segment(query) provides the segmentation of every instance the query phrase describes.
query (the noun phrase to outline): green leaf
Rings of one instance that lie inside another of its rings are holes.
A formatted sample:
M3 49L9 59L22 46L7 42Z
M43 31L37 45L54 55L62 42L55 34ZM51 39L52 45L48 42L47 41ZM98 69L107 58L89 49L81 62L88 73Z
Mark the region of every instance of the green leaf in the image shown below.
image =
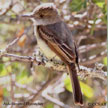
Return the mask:
M54 104L52 103L47 103L45 107L46 108L54 108Z
M23 66L20 70L17 71L20 72L16 74L19 74L17 76L17 80L22 79L20 78L28 77L28 73L30 72L26 71L26 68L25 70Z
M105 2L105 0L92 0L94 3Z
M105 4L105 0L93 0L93 1L98 7L103 8Z
M4 67L4 64L0 64L0 71L2 71Z
M81 81L80 82L81 89L84 95L89 98L92 98L94 94L93 93L93 89L89 86ZM71 85L71 82L69 77L68 75L64 81L65 86L68 91L73 92Z
M71 11L80 11L82 9L87 7L87 1L89 0L72 0L72 2L70 2L69 6Z
M103 8L103 7L105 3L103 2L97 2L99 3L95 3L101 8Z
M71 86L71 82L69 76L67 76L64 81L65 86L68 91L72 92L73 91Z
M85 0L83 4L84 6L82 7L87 8L87 4L88 0Z
M107 23L107 6L108 5L104 4L102 10L102 11L104 15L102 18L102 20L106 25Z
M29 77L25 76L17 81L19 82L17 83L23 84L27 84L33 81L33 77L31 76Z
M7 68L6 68L4 64L0 64L0 76L4 76L8 74Z
M104 65L107 66L107 58L106 56L103 60Z
M92 98L94 94L93 91L93 89L91 87L84 83L80 81L81 89L84 95L89 98Z
M9 96L9 92L8 92L7 88L3 88L3 95L5 96Z

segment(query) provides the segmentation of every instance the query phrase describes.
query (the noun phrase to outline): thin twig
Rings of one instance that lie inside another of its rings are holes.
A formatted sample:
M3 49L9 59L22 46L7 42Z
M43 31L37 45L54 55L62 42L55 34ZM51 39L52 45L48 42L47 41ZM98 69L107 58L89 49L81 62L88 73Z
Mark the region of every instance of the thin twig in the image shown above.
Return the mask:
M106 52L104 53L103 53L98 56L94 55L97 56L92 58L93 59L85 60L83 63L83 61L79 64L86 66L87 66L100 61L105 57L107 56ZM90 58L91 58L91 57L90 56Z
M71 107L68 105L67 105L60 101L52 97L47 94L47 89L43 91L42 96L46 99L54 103L55 104L56 104L61 107L64 108L73 108Z
M79 48L79 53L83 53L97 48L100 47L106 47L106 42L101 42L103 43L94 44L81 46Z
M0 16L4 15L12 8L14 4L13 5L13 0L11 0L11 1L8 8L3 10L0 12Z
M25 89L29 92L31 92L35 94L37 91L31 88L26 85L22 84L24 85L18 84L20 83L15 82L15 86L18 88Z
M35 57L29 56L19 56L14 54L10 54L6 53L7 54L1 55L5 57L11 57L16 59L14 60L17 60L21 62L21 61L26 62L37 62L35 63L40 64L40 60L36 59ZM67 71L65 66L61 64L57 61L56 60L56 64L54 61L49 61L51 60L47 61L44 62L47 62L43 65L46 67L50 67L49 66L56 71L64 71L62 72L66 71L65 72ZM106 53L102 55L87 61L83 62L82 62L79 64L84 66L85 65L89 65L93 63L95 63L101 60L102 60L103 57L106 57ZM92 78L93 77L95 76L96 78L97 74L98 74L98 78L100 76L104 78L100 78L102 79L107 79L105 77L101 76L102 75L98 73L96 73L96 71L91 72L93 71L90 72L92 73L89 73L87 69L90 69L86 67L83 71L86 73L84 73L86 77L87 75L89 77L88 73L89 74L91 74ZM80 76L83 74L79 72L79 76ZM103 73L102 71L101 73ZM93 76L92 74L93 72Z
M18 59L18 61L22 61L27 62L35 61L34 57L30 56L21 56L13 54L6 53L5 52L3 56L2 54L2 57L6 57L15 58L16 62ZM0 50L0 52L1 52L1 51Z

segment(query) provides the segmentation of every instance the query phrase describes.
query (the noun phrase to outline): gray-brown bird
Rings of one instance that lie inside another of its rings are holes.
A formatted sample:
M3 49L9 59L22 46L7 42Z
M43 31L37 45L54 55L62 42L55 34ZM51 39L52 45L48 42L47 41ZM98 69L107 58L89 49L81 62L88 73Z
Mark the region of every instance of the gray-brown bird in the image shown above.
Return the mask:
M77 75L78 67L78 55L76 46L71 32L67 25L61 19L58 13L56 6L52 3L47 3L40 5L35 8L34 11L29 14L23 15L23 17L33 18L36 26L36 31L38 35L36 35L37 41L40 48L48 59L52 58L56 55L58 56L57 59L60 58L67 66L67 67L70 77L73 89L74 98L75 102L75 104L82 105L83 105L83 101L82 94L80 86Z

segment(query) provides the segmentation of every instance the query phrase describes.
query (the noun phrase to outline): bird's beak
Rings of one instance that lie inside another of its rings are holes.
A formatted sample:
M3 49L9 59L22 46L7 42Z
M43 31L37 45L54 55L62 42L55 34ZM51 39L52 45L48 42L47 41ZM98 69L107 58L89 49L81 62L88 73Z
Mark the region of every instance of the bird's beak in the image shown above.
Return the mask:
M28 13L28 14L21 15L22 18L29 18L27 19L32 18L34 17L32 13Z

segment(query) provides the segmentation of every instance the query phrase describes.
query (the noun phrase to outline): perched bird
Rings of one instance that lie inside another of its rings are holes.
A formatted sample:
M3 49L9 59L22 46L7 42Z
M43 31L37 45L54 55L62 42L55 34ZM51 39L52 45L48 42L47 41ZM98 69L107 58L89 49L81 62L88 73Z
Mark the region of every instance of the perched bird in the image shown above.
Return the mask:
M34 20L36 27L36 31L38 35L36 35L38 46L39 44L40 48L43 52L47 58L52 58L56 55L66 64L70 77L73 89L74 98L75 104L79 105L83 105L83 99L81 90L77 75L78 67L78 54L76 46L74 41L73 38L72 34L70 30L66 24L67 23L63 22L58 13L56 6L52 3L45 3L38 6L29 14L26 14L22 16L25 17L30 18L34 19Z

